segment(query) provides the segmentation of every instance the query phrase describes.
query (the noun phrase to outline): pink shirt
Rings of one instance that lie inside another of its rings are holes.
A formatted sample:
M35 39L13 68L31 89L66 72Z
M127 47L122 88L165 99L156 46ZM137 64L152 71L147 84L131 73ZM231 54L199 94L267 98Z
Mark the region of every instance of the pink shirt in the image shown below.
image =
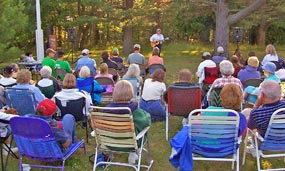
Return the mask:
M151 57L150 57L148 61L148 66L152 65L153 64L160 64L164 65L164 63L163 58L160 57L156 55Z

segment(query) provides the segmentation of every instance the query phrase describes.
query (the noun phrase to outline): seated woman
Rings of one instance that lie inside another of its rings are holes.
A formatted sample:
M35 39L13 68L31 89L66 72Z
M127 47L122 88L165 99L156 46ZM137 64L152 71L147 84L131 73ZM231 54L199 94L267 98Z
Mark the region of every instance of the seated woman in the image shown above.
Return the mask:
M259 61L257 57L253 56L251 57L249 57L247 61L247 64L244 69L243 69L238 72L237 79L238 77L243 84L244 82L245 81L249 79L260 79L260 72L257 70L259 66Z
M63 81L62 90L54 95L52 99L55 101L55 97L56 98L61 101L61 102L63 105L69 100L75 100L79 99L83 97L85 98L85 107L83 108L83 112L85 115L89 115L90 114L89 110L91 105L93 105L91 97L89 93L84 91L78 91L80 90L76 88L76 78L73 74L69 73L67 73Z
M138 65L136 64L130 64L130 65L127 72L123 77L122 79L125 80L136 80L136 84L134 85L133 83L133 88L136 89L137 94L135 94L135 98L137 95L138 97L140 86L142 86L143 81L141 76L140 75L140 69ZM135 93L135 91L133 92Z
M115 86L113 94L113 100L114 102L107 105L107 107L129 107L132 112L136 135L140 132L145 128L151 125L151 121L149 113L141 109L138 109L137 105L133 102L131 100L134 94L133 95L133 90L132 86L128 81L124 80L120 80ZM129 154L129 156L128 160L130 164L135 164L135 162L138 158L137 152L133 152ZM104 112L111 113L121 114L125 114L126 113L122 110L115 111L113 110L104 110Z
M39 88L35 86L30 84L31 78L32 76L30 71L26 69L23 69L19 71L17 75L17 85L13 86L13 88L29 89L33 91L34 92L36 104L38 104L43 100L46 98L42 93Z
M113 75L109 74L108 71L108 65L106 63L102 63L100 66L100 73L95 76L95 80L97 78L105 77L109 78L114 81L113 79ZM113 92L114 87L114 83L113 85L107 85L106 92L110 93Z
M90 69L86 66L84 66L80 69L79 76L76 81L76 88L80 89L78 90L83 90L87 92L91 95L93 103L99 105L101 104L101 96L100 94L105 91L106 91L106 86L102 86L92 77L91 76Z
M166 87L164 81L163 83L165 76L165 72L161 69L156 69L154 73L151 76L151 78L146 79L144 83L144 89L143 87L142 97L139 103L140 107L144 110L151 114L152 120L153 121L164 121L166 118L166 111L162 101L162 95L165 90L166 92Z
M13 78L13 73L14 71L12 67L10 66L6 66L3 71L3 74L4 78L1 78L0 81L0 85L4 87L10 87L14 85L16 85L16 79Z
M38 87L45 96L46 97L50 99L51 98L52 98L55 93L61 90L61 88L56 80L52 79L50 79L52 71L50 67L48 66L43 66L40 72L42 79L37 82L35 86Z
M238 73L241 69L245 68L244 67L240 62L238 57L237 56L233 56L231 59L231 61L234 67L234 73L231 75L237 78Z

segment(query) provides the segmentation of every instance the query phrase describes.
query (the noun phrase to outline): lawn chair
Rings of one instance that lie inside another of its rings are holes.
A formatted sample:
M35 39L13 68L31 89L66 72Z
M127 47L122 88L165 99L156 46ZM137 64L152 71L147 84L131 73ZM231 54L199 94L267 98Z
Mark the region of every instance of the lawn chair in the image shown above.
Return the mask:
M177 116L181 116L187 119L189 114L192 110L196 109L201 108L201 88L198 84L197 86L190 87L174 86L170 86L167 93L168 99L168 103L166 107L167 111L166 112L166 139L168 142L169 123L169 119L171 115Z
M204 77L202 89L202 96L204 97L207 93L210 88L210 87L217 78L219 78L220 74L220 72L219 67L205 67L204 70Z
M94 164L93 171L95 171L98 166L102 164L122 166L132 167L137 171L139 171L142 167L150 170L154 160L151 160L149 148L148 140L146 136L149 126L142 131L136 136L135 131L134 124L131 111L128 107L101 107L93 106L94 112L91 113L91 118L93 125L95 133L96 144ZM97 157L99 153L103 151L111 153L128 153L136 150L138 151L138 164L136 165L125 163L109 161L97 161ZM147 152L148 156L148 165L141 165L142 159L142 153L143 151ZM104 110L124 110L126 114L115 114L101 112ZM147 145L147 149L144 148L144 145Z
M28 89L15 88L11 87L12 88L6 88L5 90L5 94L7 101L9 107L12 108L16 109L16 110L19 114L21 116L28 114L35 114L36 105L35 96L33 91Z
M64 170L65 161L80 147L84 146L84 152L86 151L85 146L83 140L76 143L70 145L69 150L64 154L61 149L57 143L52 130L49 124L45 120L37 118L25 117L15 117L10 120L10 123L14 137L16 143L18 147L20 156L19 169L22 171L23 167L23 158L26 157L30 159L30 160L34 160L44 162L62 162L61 166L54 166L56 165L49 166L37 164L30 164L29 163L30 167L43 168L53 168Z
M211 89L210 95L209 106L214 106L219 107L223 106L221 104L221 101L220 94L223 87L215 87Z
M243 88L247 88L245 87L250 86L259 87L259 86L263 80L259 79L250 78L252 79L248 79L244 81L243 81L242 85L243 83Z
M232 162L232 171L234 168L234 164L236 161L236 171L239 171L239 140L238 136L239 120L240 122L239 115L236 111L229 109L211 109L197 109L192 111L189 115L189 134L192 146L193 160L216 161L225 161ZM215 113L222 113L220 112L232 113L234 116L224 116L220 115L215 116ZM211 116L203 116L203 112L211 113ZM230 159L229 156L233 156Z
M60 118L61 118L66 114L70 114L74 116L75 120L77 123L81 123L85 129L86 135L86 141L88 144L88 137L89 139L88 132L88 127L90 124L88 125L88 117L84 114L84 110L89 110L85 108L86 101L84 97L74 100L62 101L56 97L55 98L55 102L57 106L60 110L60 114L61 112Z
M94 79L102 86L105 85L110 85L114 87L114 81L111 79L107 77L98 77ZM106 103L114 101L112 99L112 94L114 93L110 92L105 92L101 93L101 101Z
M166 69L164 65L160 64L150 64L152 65L148 66L147 70L149 74L155 73L153 72L157 69L161 69L165 71L166 71Z
M252 135L253 136L254 144L256 155L257 165L258 171L273 170L285 170L285 167L276 169L261 169L261 165L260 158L273 158L280 157L284 158L285 156L285 108L281 108L281 109L276 110L272 115L266 132L264 137L263 137L256 132L249 129L247 129L247 133L245 138L245 142L243 158L242 165L246 164L245 163L246 153L246 149L248 141L248 136Z

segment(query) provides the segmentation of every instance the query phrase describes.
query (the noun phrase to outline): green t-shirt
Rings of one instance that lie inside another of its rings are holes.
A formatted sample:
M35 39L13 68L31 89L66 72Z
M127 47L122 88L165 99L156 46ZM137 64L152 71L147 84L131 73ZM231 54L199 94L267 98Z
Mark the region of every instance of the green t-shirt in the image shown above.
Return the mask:
M68 73L70 73L72 70L70 65L67 61L61 60L56 60L55 63L55 68L58 69L62 69L66 71ZM61 78L62 81L64 78L64 76L60 76Z
M52 70L52 76L55 77L56 77L55 68L55 60L52 59L48 57L45 57L42 62L41 65L44 66L49 66Z

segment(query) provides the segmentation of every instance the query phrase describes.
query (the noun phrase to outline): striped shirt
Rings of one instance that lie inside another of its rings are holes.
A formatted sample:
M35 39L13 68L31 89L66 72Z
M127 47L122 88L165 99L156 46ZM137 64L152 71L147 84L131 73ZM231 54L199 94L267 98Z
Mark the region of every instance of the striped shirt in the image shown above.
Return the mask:
M250 116L248 123L248 128L253 129L257 129L260 135L264 137L270 120L271 116L273 113L275 111L281 108L285 108L285 102L283 101L279 101L269 104L265 104L262 106L251 111Z

